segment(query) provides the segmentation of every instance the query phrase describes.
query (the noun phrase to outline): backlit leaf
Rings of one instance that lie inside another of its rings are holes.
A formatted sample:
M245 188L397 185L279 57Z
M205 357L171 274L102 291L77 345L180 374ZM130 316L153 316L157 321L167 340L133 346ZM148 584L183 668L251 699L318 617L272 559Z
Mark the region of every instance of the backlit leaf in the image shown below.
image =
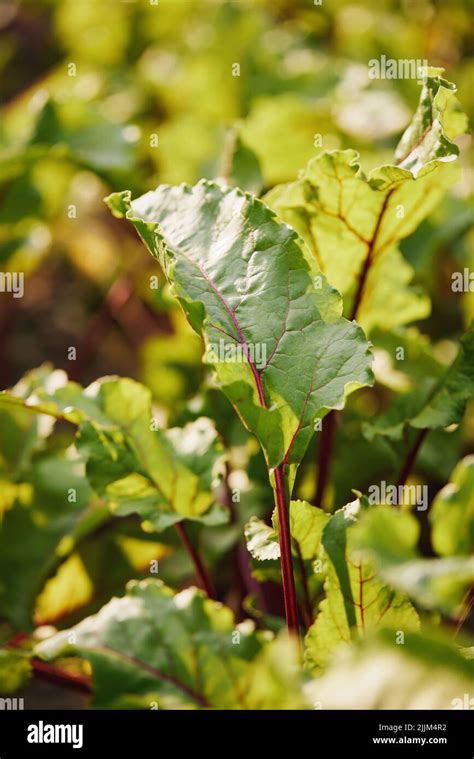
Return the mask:
M204 335L207 360L212 363L220 385L236 408L245 425L258 436L271 469L283 463L298 465L313 433L314 420L333 408L342 408L347 394L371 381L369 352L362 331L354 324L339 318L340 302L338 295L319 275L314 265L306 258L295 234L289 227L276 221L273 213L259 200L236 189L225 189L203 180L196 186L162 186L132 202L128 192L110 196L107 201L115 215L127 217L134 225L154 256L158 258L193 327Z

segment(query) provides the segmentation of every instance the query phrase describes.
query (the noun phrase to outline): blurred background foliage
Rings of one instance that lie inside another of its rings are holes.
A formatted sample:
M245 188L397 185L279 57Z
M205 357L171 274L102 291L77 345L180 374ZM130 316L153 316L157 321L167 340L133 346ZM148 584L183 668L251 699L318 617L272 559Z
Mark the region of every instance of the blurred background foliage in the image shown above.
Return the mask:
M0 265L4 271L25 271L25 297L0 296L0 388L11 386L32 368L48 361L85 385L106 373L134 377L150 387L161 419L171 427L204 415L212 416L231 454L231 487L243 491L238 524L205 532L195 528L210 563L219 566L250 515L268 515L273 504L260 454L222 395L213 389L208 369L201 364L202 345L169 295L162 274L126 224L112 218L102 199L111 191L129 188L137 195L162 183L190 182L225 175L235 158L235 176L259 193L295 178L308 160L322 150L351 147L359 150L364 171L392 159L393 149L417 105L420 86L412 79L371 80L367 73L371 58L422 59L446 69L446 76L456 83L463 111L474 115L471 0L324 0L320 6L309 0L122 0L3 0L0 9L1 118L0 123ZM100 531L100 503L80 525L77 519L92 498L83 481L78 501L66 516L60 497L61 483L78 477L74 461L62 451L72 439L71 429L61 423L45 451L37 420L2 412L0 475L6 482L0 506L3 512L18 498L32 508L11 511L1 539L3 576L13 576L28 551L33 558L29 572L17 574L19 585L2 590L2 616L17 628L39 623L69 624L100 606L131 577L139 575L153 557L165 558L160 576L177 587L190 575L190 566L172 533L147 535L134 520ZM471 137L460 137L462 177L447 199L401 247L415 271L415 284L425 289L432 300L432 315L417 326L428 338L424 344L414 326L398 334L370 334L377 350L377 387L352 397L337 442L333 481L326 506L330 510L352 499L351 488L365 489L368 484L398 471L401 452L381 438L369 443L360 434L361 420L377 413L391 390L416 385L416 371L437 371L452 359L455 339L474 315L474 293L457 294L451 291L451 272L474 266L471 200L473 181ZM458 458L474 450L474 410L471 404L461 429L431 433L424 445L417 470L434 494L446 483ZM298 479L297 496L314 496L314 441ZM410 358L402 368L386 363L390 345L404 345ZM60 540L73 532L79 549L71 552ZM24 532L29 542L20 549L12 540ZM50 556L59 543L64 561ZM218 580L225 587L227 562Z
M420 87L411 79L369 80L368 61L378 57L415 58L446 67L448 77L458 85L462 107L471 116L474 110L473 60L468 54L472 37L470 0L448 3L424 0L350 2L338 0L315 5L312 0L217 2L210 0L173 0L117 2L113 0L5 0L0 9L0 57L2 109L0 128L0 263L7 269L26 272L28 280L24 299L1 298L1 387L11 384L27 369L49 359L85 382L111 371L143 378L172 416L193 395L202 376L199 345L172 304L162 283L150 288L150 274L161 275L125 226L111 219L101 200L106 193L127 187L137 194L163 183L196 182L200 177L216 177L225 165L228 128L236 124L244 143L258 156L264 189L291 179L321 149L354 147L360 151L364 170L392 158L393 147L416 106ZM433 299L433 317L423 328L437 338L456 330L474 307L472 295L462 300L450 290L450 271L469 264L469 227L468 196L473 174L466 164L462 179L451 199L403 246L406 254ZM67 347L78 347L77 362L67 361ZM465 163L471 141L466 136L462 144Z

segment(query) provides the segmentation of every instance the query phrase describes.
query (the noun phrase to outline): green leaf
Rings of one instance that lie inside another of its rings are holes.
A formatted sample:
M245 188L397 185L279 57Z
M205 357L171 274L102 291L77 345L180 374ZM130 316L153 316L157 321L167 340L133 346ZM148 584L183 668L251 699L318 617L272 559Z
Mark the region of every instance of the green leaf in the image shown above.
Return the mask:
M417 113L400 149L410 151L400 166L385 165L375 169L366 178L357 162L358 154L351 150L326 152L311 160L302 175L296 182L274 188L266 197L266 201L277 213L281 219L292 225L305 242L328 281L341 292L344 298L345 314L356 319L369 332L375 327L386 329L428 317L430 309L429 298L409 286L414 273L398 248L398 243L412 233L424 218L430 214L457 176L457 172L447 163L456 157L459 149L443 135L442 117L447 114L450 128L452 111L448 108L449 98L455 87L436 76L427 78L421 96L422 117ZM435 101L430 110L425 99L436 91ZM422 140L417 142L420 127L424 130Z
M294 640L289 640L284 634L275 640L266 644L248 669L245 687L245 699L244 704L246 709L287 710L303 709L309 706L306 694L302 688L302 675L298 649Z
M52 393L67 384L67 376L64 371L53 369L48 363L40 367L26 373L16 385L7 392L0 392L0 474L8 478L12 484L21 478L23 471L27 469L35 452L43 448L46 440L54 429L55 419L49 415L33 414L24 407L38 401L40 395L44 393Z
M0 612L19 629L30 629L33 620L49 621L59 615L72 612L93 600L96 604L124 586L124 582L143 570L134 567L120 546L114 530L102 541L89 540L88 535L107 519L109 510L120 516L138 513L148 530L162 530L186 518L218 526L229 520L228 509L215 503L214 488L222 472L224 451L211 420L200 418L181 429L159 430L152 416L151 396L148 390L132 380L108 378L96 382L85 390L75 383L67 383L63 372L51 373L45 369L0 397L5 416L19 416L34 425L44 419L64 418L79 426L76 444L81 456L75 459L72 451L42 458L29 470L23 464L24 476L18 483L9 481L3 492L3 508L6 512L0 530ZM107 507L98 508L89 484L105 499ZM73 575L77 581L68 593ZM107 560L114 570L106 572ZM30 560L23 560L26 551Z
M421 221L431 212L455 178L453 168L444 164L428 164L415 180L409 171L392 166L384 166L375 170L366 178L357 162L358 156L354 150L325 153L310 161L301 179L292 184L274 188L265 199L282 219L293 226L305 242L323 274L343 295L346 315L355 317L368 332L375 327L387 329L427 317L431 308L426 296L409 287L413 274L412 269L399 251L398 243L413 232ZM359 299L358 290L362 277L365 284ZM385 308L389 297L391 309Z
M376 576L373 562L359 559L355 554L353 543L354 526L359 518L362 503L357 499L334 514L328 522L322 533L322 543L324 550L322 557L325 575L325 599L320 603L318 616L308 632L305 641L305 662L311 670L318 672L325 668L339 646L349 643L378 629L389 628L406 631L417 629L419 625L418 616L406 597L392 589Z
M467 660L452 646L425 633L421 634L406 632L403 639L394 632L388 630L340 653L325 675L311 683L309 696L316 709L401 709L405 710L428 709L466 709L464 693L471 694L474 675L474 662Z
M79 541L76 536L72 536L70 541L64 541L63 545L69 549L66 554L58 557L60 561L56 572L50 576L36 599L34 615L36 625L70 623L97 610L115 594L121 592L129 580L149 573L153 565L170 555L173 551L170 547L152 540L151 536L141 532L139 526L120 520L111 520L108 511L104 509L106 517L95 533L93 529ZM128 533L133 531L139 537L130 537Z
M462 420L467 402L474 395L474 322L461 338L458 354L451 366L439 377L428 377L419 381L415 390L395 396L388 410L377 417L376 421L364 425L364 432L370 441L377 434L384 435L394 440L400 440L406 425L418 429L433 429L447 427L452 424L457 424Z
M3 696L9 695L26 686L30 680L31 672L30 657L28 652L23 652L18 650L2 648L0 651L0 693Z
M440 378L446 372L446 361L442 361L436 351L437 346L433 345L427 336L423 334L415 327L403 328L404 327L387 332L380 330L372 330L371 337L374 347L374 371L376 382L396 392L405 393L414 389L427 377Z
M129 583L127 596L112 599L97 615L85 619L70 631L61 632L37 646L36 654L49 659L69 653L78 653L91 662L94 681L94 705L99 708L118 708L132 705L138 696L142 706L155 702L163 708L253 708L258 703L262 709L286 699L301 705L303 696L297 694L301 684L293 666L278 661L277 651L271 657L273 670L278 670L278 677L272 676L272 672L258 656L267 644L265 635L254 631L253 624L247 621L236 626L231 610L211 600L195 588L189 588L176 595L158 579ZM268 689L254 682L263 677L268 681Z
M84 463L73 448L59 449L60 436L50 437L56 417L62 417L60 406L53 399L56 393L66 392L69 398L73 390L67 387L67 377L65 373L45 365L26 374L8 394L1 394L0 470L1 490L0 508L2 515L0 530L0 615L18 629L30 629L34 623L49 621L80 605L85 596L84 587L98 601L107 595L108 582L115 591L136 573L127 561L121 560L120 550L110 551L106 539L98 546L91 562L89 536L111 518L108 509L97 501L87 481ZM56 572L59 577L69 576L71 592L58 588L52 603L41 602L47 585L54 582ZM32 413L33 409L42 404L49 409L47 415ZM107 572L98 573L95 567L108 560ZM71 555L80 544L81 560ZM69 438L63 427L60 434L68 444ZM116 582L121 569L121 583ZM83 557L87 566L80 563Z
M92 492L85 477L83 461L61 452L54 454L49 452L34 462L25 474L23 486L23 496L18 497L4 516L0 528L0 614L7 619L18 629L31 629L36 598L49 574L59 559L65 542L72 543L72 535L89 513L86 509L91 500Z
M419 524L412 514L394 509L385 505L377 505L365 511L354 531L354 544L358 554L370 561L383 579L392 587L407 595L423 608L439 610L449 616L456 616L465 593L474 582L474 557L455 556L439 559L427 559L420 557L417 548L419 533Z
M298 553L303 560L314 560L318 555L321 543L322 533L330 517L321 509L316 507L306 501L298 500L290 503L290 531L293 544L296 544ZM274 516L275 520L277 516L276 510Z
M256 155L242 140L237 128L233 128L227 133L220 168L220 176L229 184L258 196L263 186L263 179L258 159Z
M104 421L86 420L80 425L77 446L87 460L86 473L93 488L100 494L105 496L113 512L119 516L137 512L142 519L151 523L156 530L161 530L186 518L217 524L226 522L229 516L224 508L216 506L213 488L222 472L224 451L211 420L201 418L180 429L161 431L152 416L151 394L145 387L129 379L105 380L86 390L87 398L93 399Z
M11 393L0 393L0 404L7 408L22 408L66 419L79 426L76 446L86 461L87 478L96 492L105 497L112 511L120 516L137 513L159 531L187 518L211 525L223 524L229 520L228 510L216 503L213 489L222 473L224 451L213 424L209 419L201 418L183 427L162 431L152 416L151 392L141 384L126 378L101 378L85 389L73 382L50 391L45 388L24 400Z
M126 137L125 129L121 124L112 123L101 114L100 110L93 107L86 109L77 108L72 123L63 105L49 99L40 111L34 133L30 141L29 146L54 146L59 155L67 156L81 165L94 170L99 174L115 171L122 171L133 166L135 150L134 145Z
M411 426L421 429L428 428L445 427L461 421L467 401L474 395L474 322L461 338L458 356L444 376L439 381L427 398L415 417L410 420Z
M288 181L296 175L300 167L304 165L317 150L315 146L315 134L329 134L335 128L329 113L327 101L323 98L315 100L314 93L322 80L319 75L311 85L311 97L305 98L285 85L284 92L274 92L270 95L260 97L253 103L250 111L242 126L242 135L245 142L257 155L261 164L266 186L272 186L278 183ZM337 75L333 70L330 76L333 84L337 79ZM321 88L323 94L328 82L324 82Z
M302 560L311 560L317 557L321 542L322 531L329 518L324 511L304 501L290 501L290 532L293 546ZM272 517L273 527L267 526L264 521L252 516L245 528L245 535L247 542L247 547L253 558L260 560L268 560L280 558L280 547L278 543L278 524L277 511L275 510Z
M455 96L457 86L441 77L443 69L428 68L425 75L418 107L409 126L404 133L396 149L395 154L396 163L402 167L410 170L415 176L428 162L437 158L443 161L452 161L459 155L459 148L451 141L465 131L467 127L467 117L462 112Z
M474 549L474 455L469 455L459 462L452 474L449 483L438 493L433 501L430 512L430 519L432 526L432 544L437 553L443 556L448 556L457 554L466 555L472 554Z
M213 364L219 384L234 405L247 428L258 436L271 469L281 464L298 465L312 436L315 419L324 416L330 409L343 407L348 393L371 382L370 361L368 346L359 327L339 317L340 301L336 292L321 278L311 262L305 255L294 232L285 225L277 222L272 212L260 201L235 189L224 189L210 182L202 181L195 186L161 187L132 202L127 192L110 196L107 201L115 216L126 216L134 225L154 256L158 258L194 329L204 335L207 361Z
M62 370L54 369L50 364L46 363L41 366L26 373L24 377L12 388L0 392L0 413L5 411L11 414L18 412L23 418L29 420L30 425L34 422L37 437L47 437L54 427L55 419L64 419L78 425L86 409L91 413L95 411L94 407L86 398L82 398L83 388L75 382L69 382L66 373ZM80 407L80 413L72 409L71 404Z

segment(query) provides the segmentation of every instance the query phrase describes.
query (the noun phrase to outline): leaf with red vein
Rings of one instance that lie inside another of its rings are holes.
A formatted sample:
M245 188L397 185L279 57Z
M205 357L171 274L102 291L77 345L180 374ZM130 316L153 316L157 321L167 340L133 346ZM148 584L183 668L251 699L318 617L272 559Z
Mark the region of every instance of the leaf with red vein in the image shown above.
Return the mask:
M320 274L292 228L276 220L275 216L261 201L236 189L223 188L211 182L201 181L196 186L160 187L132 202L129 193L114 194L107 201L115 214L125 216L133 223L154 256L159 259L193 327L205 337L206 358L214 367L219 384L234 405L246 427L259 438L271 470L285 462L293 470L301 460L313 433L315 420L334 408L343 408L348 393L372 382L369 347L360 328L340 316L341 299Z

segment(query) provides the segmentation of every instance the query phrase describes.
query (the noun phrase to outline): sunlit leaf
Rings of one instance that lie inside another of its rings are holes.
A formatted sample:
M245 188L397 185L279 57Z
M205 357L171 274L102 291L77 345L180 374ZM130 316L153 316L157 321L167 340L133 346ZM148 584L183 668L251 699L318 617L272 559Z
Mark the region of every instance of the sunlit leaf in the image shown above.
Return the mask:
M324 586L326 597L320 604L318 614L305 639L305 660L310 669L318 672L329 663L341 645L347 645L361 637L383 628L406 631L419 629L418 615L406 597L393 589L377 576L374 562L360 558L355 554L353 540L354 526L357 522L361 508L358 499L335 513L330 519L323 531L322 540L324 551L322 557L326 578Z
M340 302L337 294L323 279L315 285L316 270L305 256L293 231L278 221L263 203L237 190L224 189L205 180L194 186L162 187L132 202L128 192L111 196L107 202L116 216L125 216L133 223L154 256L159 259L193 327L205 336L207 360L212 362L220 385L234 405L246 426L257 435L271 468L284 463L298 465L312 435L315 418L323 416L331 408L342 408L347 394L371 381L369 349L359 328L339 317Z

